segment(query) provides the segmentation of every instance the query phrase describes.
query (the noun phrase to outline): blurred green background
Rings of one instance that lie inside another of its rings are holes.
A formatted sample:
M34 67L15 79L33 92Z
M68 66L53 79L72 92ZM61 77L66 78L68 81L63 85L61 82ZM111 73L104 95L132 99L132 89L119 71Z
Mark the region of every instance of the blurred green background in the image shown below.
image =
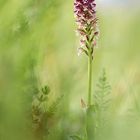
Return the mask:
M87 60L83 53L79 58L77 55L77 49L79 46L78 38L75 34L76 26L73 14L73 1L57 0L0 0L0 140L32 140L31 103L32 105L33 95L43 86L48 84L51 90L50 102L63 93L64 97L58 109L55 120L55 124L49 128L53 131L47 139L52 140L70 140L69 136L80 132L83 127L83 111L80 104L80 99L83 98L86 102L87 84ZM98 0L97 12L99 20L100 37L99 38L98 47L95 51L95 57L93 67L93 93L95 90L96 82L103 68L106 68L107 77L112 88L112 106L110 110L111 116L111 123L106 132L102 135L105 140L139 140L140 136L139 132L140 128L140 94L140 47L139 49L140 41L140 13L139 6L132 6L126 1L122 5L112 1L112 3L105 4L105 1Z

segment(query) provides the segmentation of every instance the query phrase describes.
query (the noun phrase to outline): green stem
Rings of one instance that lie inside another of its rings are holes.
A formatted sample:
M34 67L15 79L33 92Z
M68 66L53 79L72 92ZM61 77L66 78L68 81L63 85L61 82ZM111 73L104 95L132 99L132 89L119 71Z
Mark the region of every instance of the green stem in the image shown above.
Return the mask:
M91 105L91 93L92 89L91 91L92 87L92 57L91 53L89 53L88 62L88 107L92 106Z
M88 58L88 106L86 112L86 133L87 135L86 140L91 140L92 138L91 133L93 133L93 131L91 125L91 119L92 121L91 116L92 118L91 113L92 98L92 58L91 49L89 49L88 55L89 53Z

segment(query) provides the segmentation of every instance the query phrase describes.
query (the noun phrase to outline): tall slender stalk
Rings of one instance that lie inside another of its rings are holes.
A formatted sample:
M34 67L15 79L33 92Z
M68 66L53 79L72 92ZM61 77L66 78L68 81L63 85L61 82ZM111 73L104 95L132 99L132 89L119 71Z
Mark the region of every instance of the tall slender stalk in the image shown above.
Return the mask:
M92 124L91 120L93 119L92 116L91 112L92 102L92 58L91 49L89 49L89 51L88 55L89 53L88 58L88 96L87 94L88 98L88 103L87 101L88 104L86 112L86 138L87 140L91 140L93 137L92 133L93 129L92 128Z
M89 52L88 63L88 106L91 106L91 101L92 101L91 97L92 87L92 57Z

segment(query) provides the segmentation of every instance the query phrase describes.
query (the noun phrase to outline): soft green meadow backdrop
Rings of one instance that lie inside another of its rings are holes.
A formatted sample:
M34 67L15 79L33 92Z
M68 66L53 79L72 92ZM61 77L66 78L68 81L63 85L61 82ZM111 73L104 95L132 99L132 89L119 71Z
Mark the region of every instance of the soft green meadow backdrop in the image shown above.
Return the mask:
M87 58L85 55L77 56L77 49L79 46L78 38L75 33L76 26L73 14L73 1L57 0L0 0L0 140L32 140L32 121L31 116L33 96L37 93L40 88L45 85L49 86L51 90L50 97L50 103L62 94L64 95L62 100L58 107L53 123L50 127L50 135L44 140L70 140L71 135L83 133L84 121L83 110L80 103L81 97L85 102L87 99ZM100 35L97 49L95 49L95 55L93 67L93 92L94 94L97 81L104 68L107 74L107 78L112 88L111 93L112 97L112 105L109 110L111 116L109 122L109 126L104 129L100 140L139 140L140 138L140 82L140 11L138 6L132 8L126 1L126 5L120 6L115 5L105 6L99 2L97 8L98 12Z

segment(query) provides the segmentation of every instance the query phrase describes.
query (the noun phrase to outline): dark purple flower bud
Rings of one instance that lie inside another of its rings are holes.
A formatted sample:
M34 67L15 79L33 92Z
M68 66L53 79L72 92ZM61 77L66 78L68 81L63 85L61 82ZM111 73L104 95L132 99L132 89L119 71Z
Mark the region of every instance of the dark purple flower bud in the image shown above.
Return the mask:
M85 21L84 24L86 24L89 20L90 22L94 20L96 16L96 12L95 9L96 7L95 0L75 0L74 5L74 10L75 16L78 20L80 25L82 22L83 24L83 20Z

